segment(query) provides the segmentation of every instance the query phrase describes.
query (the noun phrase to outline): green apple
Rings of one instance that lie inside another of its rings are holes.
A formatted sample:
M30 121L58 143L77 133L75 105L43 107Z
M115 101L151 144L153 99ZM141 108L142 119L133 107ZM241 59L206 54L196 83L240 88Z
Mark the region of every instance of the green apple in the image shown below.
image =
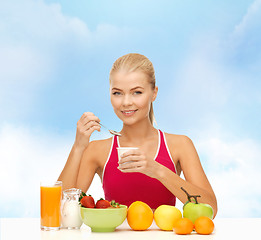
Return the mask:
M183 209L183 217L190 219L193 223L197 220L196 219L202 216L205 216L211 218L209 219L213 219L213 213L214 215L213 209L209 204L199 203L198 204L197 197L200 197L200 195L191 195L186 192L184 188L181 189L186 193L188 197L188 201L184 204ZM192 201L191 198L194 198L195 201Z

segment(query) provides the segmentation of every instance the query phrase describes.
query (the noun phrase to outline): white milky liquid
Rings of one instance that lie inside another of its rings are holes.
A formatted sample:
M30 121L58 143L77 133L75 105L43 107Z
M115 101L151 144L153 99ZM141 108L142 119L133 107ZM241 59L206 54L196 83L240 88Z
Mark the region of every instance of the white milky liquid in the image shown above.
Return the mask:
M62 226L66 228L80 228L82 224L82 221L80 217L80 207L78 203L78 201L70 200L72 201L65 201L63 206L61 216L62 214Z

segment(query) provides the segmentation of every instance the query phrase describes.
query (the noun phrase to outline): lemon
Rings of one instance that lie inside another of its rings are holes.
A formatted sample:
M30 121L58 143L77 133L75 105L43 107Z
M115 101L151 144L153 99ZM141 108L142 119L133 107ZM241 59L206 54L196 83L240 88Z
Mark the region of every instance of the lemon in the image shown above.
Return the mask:
M183 217L182 216L181 211L177 208L173 206L169 205L161 205L155 210L154 215L154 219L156 224L161 230L172 231L175 224L177 220L178 220Z

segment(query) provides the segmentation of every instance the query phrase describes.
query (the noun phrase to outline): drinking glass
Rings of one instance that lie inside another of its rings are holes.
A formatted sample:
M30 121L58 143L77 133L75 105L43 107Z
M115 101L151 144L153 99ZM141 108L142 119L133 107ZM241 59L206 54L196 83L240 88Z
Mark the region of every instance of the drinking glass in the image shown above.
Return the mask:
M60 228L61 222L60 211L61 207L62 189L62 183L61 181L58 181L54 182L41 182L40 188L41 208L41 229L44 230L59 230Z

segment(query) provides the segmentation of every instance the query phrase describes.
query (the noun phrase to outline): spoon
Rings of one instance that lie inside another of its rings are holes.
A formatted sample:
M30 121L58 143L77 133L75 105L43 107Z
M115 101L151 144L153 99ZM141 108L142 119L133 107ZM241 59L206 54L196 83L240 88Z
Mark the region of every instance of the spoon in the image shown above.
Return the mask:
M99 122L98 122L101 126L108 130L112 135L121 136L121 133L117 132L113 130L111 130L109 129Z

